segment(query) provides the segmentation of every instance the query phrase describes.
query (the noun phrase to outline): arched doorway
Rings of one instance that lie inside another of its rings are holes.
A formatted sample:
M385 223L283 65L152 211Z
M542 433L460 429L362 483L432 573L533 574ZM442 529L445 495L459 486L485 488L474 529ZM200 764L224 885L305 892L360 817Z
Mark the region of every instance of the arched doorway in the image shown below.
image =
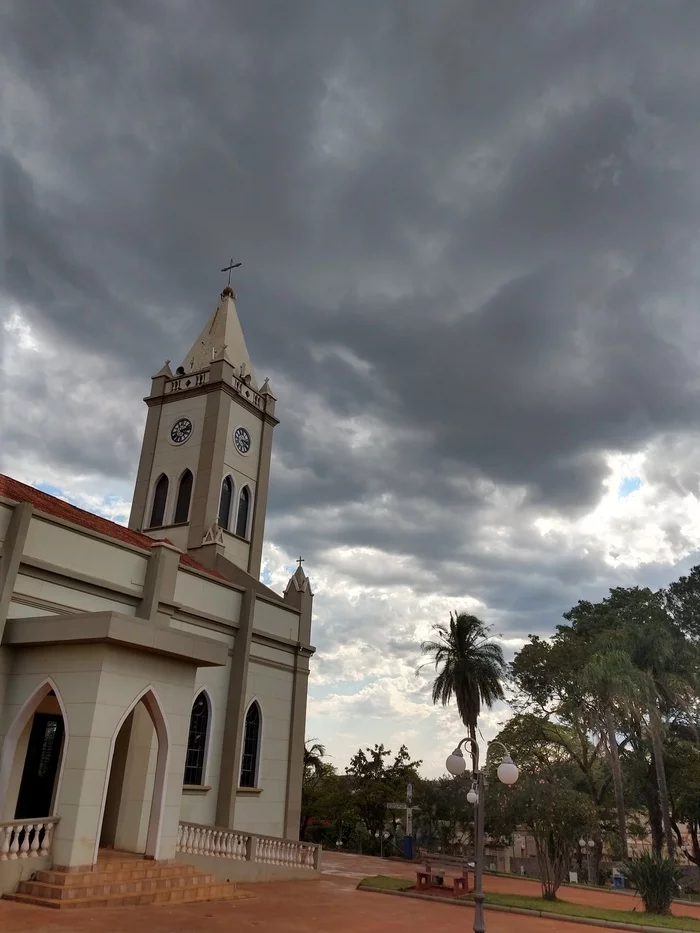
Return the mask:
M62 701L53 682L47 679L25 702L6 735L0 760L0 820L37 820L55 815L62 766L67 739L67 728Z
M108 777L104 799L98 846L142 854L157 859L163 808L169 744L166 722L160 705L153 691L149 689L137 699L121 720L113 736Z

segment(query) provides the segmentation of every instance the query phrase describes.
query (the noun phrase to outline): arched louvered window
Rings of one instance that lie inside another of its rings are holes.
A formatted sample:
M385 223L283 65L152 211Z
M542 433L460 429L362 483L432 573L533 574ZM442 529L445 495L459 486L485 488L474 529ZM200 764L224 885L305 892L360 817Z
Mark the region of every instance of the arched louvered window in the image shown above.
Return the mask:
M257 783L262 719L259 704L255 700L250 706L246 714L242 760L239 787L256 787Z
M225 530L229 529L233 496L233 483L230 476L226 476L222 484L218 517L218 525Z
M163 525L169 486L169 482L167 476L163 474L158 480L155 487L150 522L150 527L157 527Z
M174 519L175 524L188 522L189 511L193 482L193 475L188 468L182 475L179 486L175 510Z
M188 785L203 785L208 730L210 721L209 701L205 692L201 691L195 700L191 713L183 784Z
M250 491L245 485L241 490L239 498L236 526L236 534L243 538L247 537L249 512L250 510Z

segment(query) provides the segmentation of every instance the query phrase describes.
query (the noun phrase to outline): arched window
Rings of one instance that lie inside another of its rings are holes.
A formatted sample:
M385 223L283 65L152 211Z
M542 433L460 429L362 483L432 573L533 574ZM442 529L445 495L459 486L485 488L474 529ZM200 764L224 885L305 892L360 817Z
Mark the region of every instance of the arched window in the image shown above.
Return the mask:
M189 514L190 501L192 492L193 478L191 471L188 468L183 474L180 480L175 510L174 519L175 524L187 522Z
M242 760L239 787L256 787L260 746L261 722L261 712L258 702L254 701L250 706L246 714L244 736Z
M162 526L164 521L165 509L168 495L169 483L167 476L163 473L158 480L155 487L150 523L150 527L155 527Z
M231 510L233 495L233 483L230 476L226 476L222 484L218 517L218 525L225 530L229 529Z
M236 534L241 537L246 538L247 536L249 511L250 509L250 491L246 485L241 490L239 497L236 527Z
M209 702L205 692L201 691L196 698L192 709L188 737L185 768L183 783L187 785L203 785L205 759L210 715Z

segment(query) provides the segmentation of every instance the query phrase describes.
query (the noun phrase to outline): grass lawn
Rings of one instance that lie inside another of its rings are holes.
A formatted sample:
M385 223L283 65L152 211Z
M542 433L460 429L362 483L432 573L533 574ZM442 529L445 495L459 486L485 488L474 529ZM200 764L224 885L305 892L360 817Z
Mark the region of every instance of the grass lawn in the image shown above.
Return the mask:
M625 911L578 904L561 900L551 901L538 897L492 893L486 893L486 903L542 911L564 915L606 920L665 928L672 928L693 931L700 931L700 920L691 917L675 916L661 917L644 913L642 902L638 901L639 909L635 911Z
M622 911L578 904L560 900L550 901L539 897L493 893L486 893L486 904L554 913L563 916L572 916L649 926L662 929L667 928L700 932L700 919L681 916L661 917L644 913L640 901L638 910ZM415 886L411 880L384 876L365 877L358 886L372 889L404 892Z

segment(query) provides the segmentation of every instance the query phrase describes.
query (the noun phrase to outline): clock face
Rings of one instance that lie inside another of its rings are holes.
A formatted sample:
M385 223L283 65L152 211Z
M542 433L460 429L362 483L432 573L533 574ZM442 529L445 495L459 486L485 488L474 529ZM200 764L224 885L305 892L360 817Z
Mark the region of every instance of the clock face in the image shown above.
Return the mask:
M234 430L233 437L234 444L239 453L245 455L249 453L252 443L251 437L248 431L245 427L239 426Z
M171 441L175 444L179 445L184 443L188 440L192 433L193 427L192 422L186 418L181 418L172 426L170 434Z

